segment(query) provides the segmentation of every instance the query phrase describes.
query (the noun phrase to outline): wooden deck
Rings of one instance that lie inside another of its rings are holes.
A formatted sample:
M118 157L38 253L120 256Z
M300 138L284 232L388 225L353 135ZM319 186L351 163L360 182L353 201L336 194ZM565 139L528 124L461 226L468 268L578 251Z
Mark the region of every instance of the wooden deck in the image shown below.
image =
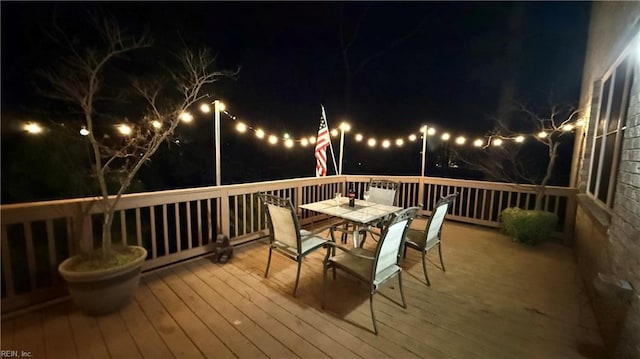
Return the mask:
M324 252L318 252L304 261L297 298L291 295L295 278L296 263L274 254L269 278L263 277L268 248L261 242L237 248L235 257L223 266L204 258L146 274L135 300L118 313L98 318L82 315L67 301L27 314L2 319L1 349L29 352L32 358L228 358L291 358L379 358L602 358L604 350L569 248L551 242L535 248L519 245L494 230L448 222L444 226L444 255L446 274L436 268L437 252L429 254L431 287L425 286L418 252L410 251L404 263L404 288L408 306L406 311L379 294L374 297L374 307L378 321L379 336L372 334L367 292L364 287L339 273L336 281L331 281L327 311L320 310L322 281L321 262ZM399 299L396 280L381 291L393 299Z

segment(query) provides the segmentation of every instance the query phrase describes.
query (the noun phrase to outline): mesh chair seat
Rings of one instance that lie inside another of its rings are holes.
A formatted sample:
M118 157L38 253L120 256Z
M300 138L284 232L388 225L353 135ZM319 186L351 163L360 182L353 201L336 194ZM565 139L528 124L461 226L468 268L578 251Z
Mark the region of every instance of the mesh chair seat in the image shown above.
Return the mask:
M337 268L356 278L369 286L369 300L374 332L378 334L373 306L373 297L380 285L397 276L402 303L402 307L406 308L402 285L402 268L398 265L399 257L406 231L418 211L418 207L413 207L401 211L391 219L382 234L375 251L358 248L349 249L335 244L335 240L328 245L340 250L339 254L330 257L331 251L327 251L323 264L323 285L322 308L324 307L327 284L327 272L331 267L335 280ZM335 228L331 228L330 234L333 240Z
M427 271L426 262L426 256L429 250L438 245L439 257L442 271L445 271L442 254L441 232L445 217L450 207L459 193L455 193L440 199L433 210L432 214L427 223L425 229L421 230L410 228L405 232L404 253L405 258L407 248L411 248L421 252L423 271L427 285L430 286L430 282Z
M265 275L266 278L268 275L273 250L276 250L287 257L296 261L298 265L293 294L295 297L298 286L302 261L305 256L320 248L324 247L328 240L305 230L300 229L294 206L289 199L262 193L256 194L262 202L268 219L269 235L269 253Z
M405 244L420 250L421 249L426 250L430 249L439 243L440 241L439 237L433 236L427 241L424 230L420 230L409 228L406 233Z

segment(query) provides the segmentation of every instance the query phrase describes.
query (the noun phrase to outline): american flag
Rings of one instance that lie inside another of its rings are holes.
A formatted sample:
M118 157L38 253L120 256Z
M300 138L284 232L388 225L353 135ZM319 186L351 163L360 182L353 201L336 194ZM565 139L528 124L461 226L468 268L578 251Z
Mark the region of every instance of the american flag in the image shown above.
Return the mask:
M327 172L327 167L326 162L327 158L326 153L326 149L330 143L330 138L327 126L326 119L324 116L324 110L323 115L321 119L316 142L315 153L315 157L317 161L316 168L316 177L326 176Z

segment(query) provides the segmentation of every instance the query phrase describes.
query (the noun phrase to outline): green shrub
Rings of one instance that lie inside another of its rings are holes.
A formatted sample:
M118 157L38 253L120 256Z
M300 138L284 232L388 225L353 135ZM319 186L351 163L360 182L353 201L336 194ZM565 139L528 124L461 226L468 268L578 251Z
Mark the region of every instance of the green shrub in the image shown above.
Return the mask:
M506 233L513 237L514 240L530 245L536 245L550 238L555 228L559 218L554 214L546 211L536 210L525 210L515 207L502 210L501 218L504 225L504 229Z

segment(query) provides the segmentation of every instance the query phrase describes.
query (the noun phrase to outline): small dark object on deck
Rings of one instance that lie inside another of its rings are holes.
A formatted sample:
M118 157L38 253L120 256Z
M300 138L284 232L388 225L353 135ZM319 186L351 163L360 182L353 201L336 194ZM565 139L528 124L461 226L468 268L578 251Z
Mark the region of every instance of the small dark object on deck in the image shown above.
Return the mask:
M219 234L216 239L216 245L213 257L215 261L223 264L227 262L233 257L233 247L230 243L229 238L225 235Z

